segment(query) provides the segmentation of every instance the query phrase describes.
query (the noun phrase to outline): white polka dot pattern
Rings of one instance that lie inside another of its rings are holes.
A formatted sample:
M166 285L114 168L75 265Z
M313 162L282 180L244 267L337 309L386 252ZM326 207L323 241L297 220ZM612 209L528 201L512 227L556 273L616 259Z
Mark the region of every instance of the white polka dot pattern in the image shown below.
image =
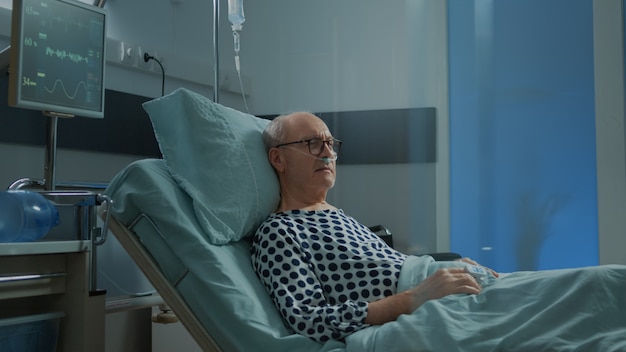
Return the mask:
M321 342L331 339L340 340L350 333L367 326L364 322L367 314L367 303L395 294L400 271L406 256L394 250L366 227L339 210L307 211L294 210L270 215L256 232L252 249L252 259L255 270L287 323L297 332Z

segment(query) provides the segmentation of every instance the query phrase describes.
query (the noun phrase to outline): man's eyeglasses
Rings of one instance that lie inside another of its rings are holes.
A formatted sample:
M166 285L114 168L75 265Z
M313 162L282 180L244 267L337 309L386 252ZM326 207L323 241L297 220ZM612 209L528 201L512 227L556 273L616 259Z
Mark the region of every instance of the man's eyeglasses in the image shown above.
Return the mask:
M285 143L280 144L275 146L276 148L294 144L307 144L309 151L309 153L313 155L318 156L323 152L325 145L328 145L331 150L336 154L338 154L340 150L342 142L334 138L329 140L323 140L319 138L312 138L314 139L309 139L291 142Z

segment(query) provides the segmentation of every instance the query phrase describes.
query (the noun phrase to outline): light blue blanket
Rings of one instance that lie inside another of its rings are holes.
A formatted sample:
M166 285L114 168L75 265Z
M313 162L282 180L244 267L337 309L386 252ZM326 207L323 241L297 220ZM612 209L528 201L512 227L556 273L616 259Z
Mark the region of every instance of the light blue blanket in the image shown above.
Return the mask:
M561 351L626 351L626 266L599 266L586 268L532 272L519 272L505 275L499 279L491 278L480 295L454 295L427 302L412 314L399 317L396 321L358 331L347 338L346 343L348 351ZM408 289L443 266L459 265L453 262L435 262L428 258L412 257L404 266L401 273L399 290Z

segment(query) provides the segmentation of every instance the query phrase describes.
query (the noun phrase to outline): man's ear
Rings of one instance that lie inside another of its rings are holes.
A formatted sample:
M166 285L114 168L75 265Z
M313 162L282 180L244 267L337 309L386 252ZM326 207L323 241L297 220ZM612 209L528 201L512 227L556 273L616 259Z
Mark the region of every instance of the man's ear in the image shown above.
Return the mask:
M285 165L284 166L285 161L283 157L283 154L277 149L279 148L271 148L268 153L268 158L270 163L276 171L277 173L281 173L284 171Z

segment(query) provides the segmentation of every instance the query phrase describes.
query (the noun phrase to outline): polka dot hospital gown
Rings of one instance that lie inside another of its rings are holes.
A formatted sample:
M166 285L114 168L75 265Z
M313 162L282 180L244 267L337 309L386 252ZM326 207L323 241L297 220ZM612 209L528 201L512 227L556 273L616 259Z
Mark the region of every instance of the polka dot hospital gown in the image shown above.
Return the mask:
M366 327L367 303L395 294L400 271L406 256L389 247L382 239L351 217L338 210L304 211L294 210L271 214L255 233L252 251L252 262L259 277L285 320L296 332L321 342L331 339L341 340L350 333Z

